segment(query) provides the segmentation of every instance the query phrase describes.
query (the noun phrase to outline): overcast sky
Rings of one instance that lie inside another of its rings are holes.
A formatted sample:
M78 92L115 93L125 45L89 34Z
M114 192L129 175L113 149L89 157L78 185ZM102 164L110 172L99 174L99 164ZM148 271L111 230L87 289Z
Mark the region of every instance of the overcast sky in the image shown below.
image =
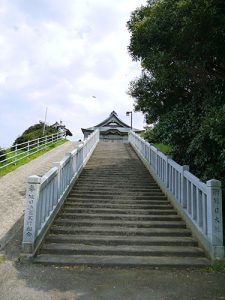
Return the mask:
M50 124L62 120L73 133L73 139L82 138L81 129L95 125L108 117L111 111L115 110L123 121L130 124L130 119L125 116L126 110L132 110L134 101L126 94L128 87L129 81L140 74L139 64L132 62L127 51L129 36L126 25L132 11L141 5L147 2L143 0L0 0L0 7L0 129L0 146L7 147L29 126L44 120L45 110L48 106L47 122ZM134 113L134 127L142 129L144 120L141 113Z

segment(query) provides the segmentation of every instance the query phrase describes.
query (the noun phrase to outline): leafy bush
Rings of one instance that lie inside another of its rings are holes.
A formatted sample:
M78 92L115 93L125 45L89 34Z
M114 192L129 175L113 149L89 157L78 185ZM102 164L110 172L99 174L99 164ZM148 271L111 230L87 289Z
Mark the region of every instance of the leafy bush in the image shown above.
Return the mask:
M39 123L29 127L28 129L24 131L22 135L17 138L14 142L12 148L13 151L14 149L16 144L27 143L28 141L43 137L43 128L44 124L43 123ZM54 128L46 125L44 135L50 135L56 133L57 133L57 129ZM26 146L26 144L16 147L19 149L20 149Z
M142 137L142 138L146 140L150 143L158 142L157 141L155 135L154 129L153 128L149 128L147 129L139 135Z
M2 148L0 146L0 162L6 159L6 151Z

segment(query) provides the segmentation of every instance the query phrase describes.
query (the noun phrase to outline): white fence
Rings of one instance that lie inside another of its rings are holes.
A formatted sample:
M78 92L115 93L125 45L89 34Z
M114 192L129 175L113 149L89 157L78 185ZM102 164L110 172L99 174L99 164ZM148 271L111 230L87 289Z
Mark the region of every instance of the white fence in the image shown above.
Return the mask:
M162 153L139 136L133 132L129 132L129 141L140 157L151 172L153 176L157 181L162 189L168 196L190 227L199 241L211 257L212 258L220 258L224 256L223 237L222 204L221 182L217 180L209 180L206 184L200 181L199 179L189 172L189 166L181 166L167 156Z
M26 204L24 221L23 242L23 250L27 253L33 253L36 249L44 236L49 225L56 215L73 185L97 144L99 140L99 131L94 131L84 143L70 153L67 153L63 160L54 164L53 168L47 172L44 176L40 177L35 175L28 178L26 197Z
M0 170L10 165L16 165L17 162L38 152L44 149L50 145L51 144L61 139L65 138L65 133L63 132L57 132L57 133L49 135L43 137L18 144L13 145L11 148L5 149L4 150L6 151L6 155L4 154L0 155Z

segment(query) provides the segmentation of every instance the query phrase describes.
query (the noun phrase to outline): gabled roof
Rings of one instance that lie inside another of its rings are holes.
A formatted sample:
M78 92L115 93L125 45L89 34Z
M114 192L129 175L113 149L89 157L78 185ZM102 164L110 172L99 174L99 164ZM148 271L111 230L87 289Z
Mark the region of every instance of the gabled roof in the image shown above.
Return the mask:
M82 127L82 131L90 131L90 132L95 130L96 128L100 128L102 132L103 131L108 130L111 128L117 128L121 130L122 132L125 128L126 130L124 131L130 130L131 128L130 126L126 124L120 119L115 111L112 111L108 118L107 118L103 121L95 126L84 129ZM138 132L142 130L140 130L133 128L133 130Z
M103 121L94 127L103 127L109 125L111 123L117 123L118 125L118 127L126 127L130 128L130 126L126 124L121 120L118 117L117 113L114 111L112 111L108 118Z

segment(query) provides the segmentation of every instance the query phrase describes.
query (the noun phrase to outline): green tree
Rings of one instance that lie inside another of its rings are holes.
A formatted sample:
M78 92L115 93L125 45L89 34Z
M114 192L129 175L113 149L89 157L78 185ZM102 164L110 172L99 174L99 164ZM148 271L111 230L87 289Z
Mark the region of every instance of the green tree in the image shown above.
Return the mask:
M40 123L32 125L26 130L14 141L13 146L17 144L25 143L29 141L34 139L41 138L43 135L43 127L44 125L41 121ZM57 133L57 129L47 125L45 127L45 135L50 135L56 133ZM22 145L18 148L22 148L26 145Z
M225 180L224 161L225 163L224 146L225 80L225 6L223 0L157 0L155 1L148 1L146 6L142 6L133 12L127 25L131 35L130 44L128 49L133 60L141 62L142 70L141 76L130 84L129 93L135 100L135 109L144 112L148 123L155 123L154 138L169 144L173 147L173 158L183 164L190 164L192 171L203 179L207 179L217 176L217 179Z

